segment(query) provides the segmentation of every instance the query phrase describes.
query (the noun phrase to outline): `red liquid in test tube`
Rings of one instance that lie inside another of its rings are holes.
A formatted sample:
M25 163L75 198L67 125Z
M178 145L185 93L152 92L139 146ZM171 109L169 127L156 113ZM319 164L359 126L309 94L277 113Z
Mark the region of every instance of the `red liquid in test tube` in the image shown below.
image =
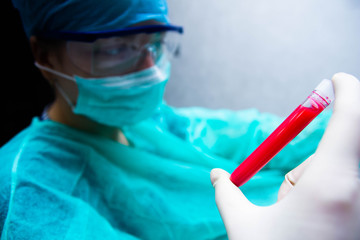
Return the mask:
M238 166L230 176L230 180L238 187L242 185L257 173L262 168L279 152L292 140L318 115L334 100L334 95L331 81L326 79L322 81L308 97L303 104L299 105L274 131L268 138Z

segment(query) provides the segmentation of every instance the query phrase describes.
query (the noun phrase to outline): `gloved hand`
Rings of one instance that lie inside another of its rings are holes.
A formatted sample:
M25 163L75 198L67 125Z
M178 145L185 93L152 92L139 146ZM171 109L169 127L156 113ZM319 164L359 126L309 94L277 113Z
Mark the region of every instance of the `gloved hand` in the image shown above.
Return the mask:
M360 239L360 189L359 170L360 148L360 82L353 76L343 73L334 74L332 79L334 86L336 99L334 103L334 110L333 115L314 155L309 159L287 175L287 179L283 184L279 192L279 201L271 206L263 207L256 206L249 202L239 189L229 179L229 174L221 169L214 169L211 173L211 180L215 190L215 197L218 208L225 225L229 239L254 239L258 240L267 239L285 240L308 239L324 240L341 239Z

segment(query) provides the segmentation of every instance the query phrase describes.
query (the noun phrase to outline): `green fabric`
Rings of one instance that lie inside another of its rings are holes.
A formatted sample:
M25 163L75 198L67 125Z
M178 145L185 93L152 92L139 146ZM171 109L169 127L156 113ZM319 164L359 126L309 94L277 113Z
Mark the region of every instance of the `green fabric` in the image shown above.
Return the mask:
M49 120L40 122L36 117L30 126L0 149L0 162L3 167L0 171L0 196L2 239L192 239L227 239L226 233L214 200L214 193L209 177L211 168L220 167L230 172L280 123L281 119L270 114L261 114L255 110L233 111L196 108L176 109L164 105L153 118L135 126L123 129L125 136L130 140L131 146L125 146L111 140L79 131ZM277 191L285 173L313 153L325 127L330 114L324 112L300 135L277 156L273 161L241 188L255 204L268 205L276 201Z

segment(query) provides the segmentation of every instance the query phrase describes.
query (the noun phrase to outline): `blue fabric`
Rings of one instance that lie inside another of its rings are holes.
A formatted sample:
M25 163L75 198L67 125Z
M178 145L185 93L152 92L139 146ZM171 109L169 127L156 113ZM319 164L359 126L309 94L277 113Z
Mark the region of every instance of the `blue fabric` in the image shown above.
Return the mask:
M100 1L94 0L66 0L62 1L56 0L38 0L34 1L24 0L12 0L14 7L18 9L22 20L25 32L28 37L42 33L57 31L77 31L81 32L100 31L120 29L147 20L155 20L164 23L169 23L167 15L167 5L165 0L104 0Z
M280 123L281 119L270 114L261 114L255 110L233 111L222 110L214 111L200 108L176 109L164 105L151 119L123 130L130 143L128 147L111 140L76 130L50 120L40 121L36 117L29 127L0 149L0 196L2 239L192 239L228 239L214 200L214 192L209 179L210 169L217 167L224 168L230 172ZM330 113L324 112L313 122L264 169L241 188L254 204L267 205L276 201L277 191L285 173L313 153L327 123Z

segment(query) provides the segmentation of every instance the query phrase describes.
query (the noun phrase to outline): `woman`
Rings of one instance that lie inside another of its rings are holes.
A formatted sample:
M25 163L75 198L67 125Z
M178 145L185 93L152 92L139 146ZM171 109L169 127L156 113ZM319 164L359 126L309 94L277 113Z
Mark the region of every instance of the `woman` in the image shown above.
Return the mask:
M32 123L1 149L2 176L1 193L1 205L2 239L17 237L28 239L226 239L227 235L213 198L213 191L208 179L211 168L219 167L231 171L257 146L280 121L277 117L252 110L235 112L225 111L211 111L199 108L177 109L168 106L162 102L162 95L170 75L170 55L176 51L177 39L182 32L181 27L170 24L165 1L130 0L126 1L106 0L100 2L75 0L63 1L40 0L29 4L25 1L13 0L14 6L19 10L33 53L37 67L55 91L55 101L45 109L42 117L35 117ZM278 189L283 179L283 175L313 153L326 125L329 115L325 113L262 171L242 188L247 197L256 204L267 205L276 202Z

